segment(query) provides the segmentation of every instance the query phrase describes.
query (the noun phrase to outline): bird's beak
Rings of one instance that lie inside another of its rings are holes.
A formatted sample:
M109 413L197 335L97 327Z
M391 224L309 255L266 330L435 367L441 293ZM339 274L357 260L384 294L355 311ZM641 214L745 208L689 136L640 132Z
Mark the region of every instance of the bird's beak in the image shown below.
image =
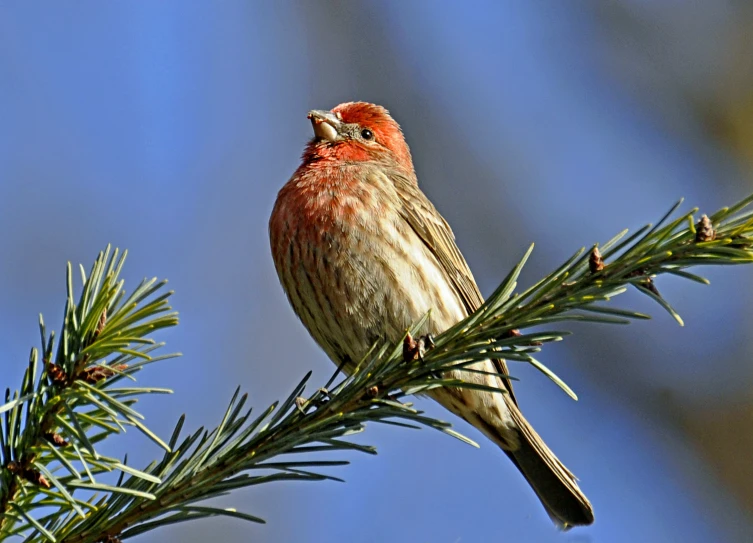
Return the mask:
M319 110L313 110L308 113L307 118L311 120L313 129L316 137L322 140L330 142L334 142L340 139L339 129L343 122L333 113L329 111Z

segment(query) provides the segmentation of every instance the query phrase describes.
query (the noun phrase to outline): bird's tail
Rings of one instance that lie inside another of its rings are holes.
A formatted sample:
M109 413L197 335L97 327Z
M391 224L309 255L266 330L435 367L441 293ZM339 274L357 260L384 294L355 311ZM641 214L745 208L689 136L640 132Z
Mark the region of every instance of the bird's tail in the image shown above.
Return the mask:
M560 528L565 529L575 526L592 524L594 520L593 510L589 501L577 484L577 478L560 461L543 441L524 417L512 399L507 394L505 399L519 434L519 445L512 451L505 440L492 437L514 463L536 493L550 517Z
M538 435L525 418L518 407L510 388L500 394L453 388L439 388L428 393L432 398L480 430L506 453L536 493L552 520L562 529L580 525L590 525L594 520L592 506L578 486L576 477L559 460ZM487 380L481 383L494 387L495 381ZM470 380L477 376L471 373Z

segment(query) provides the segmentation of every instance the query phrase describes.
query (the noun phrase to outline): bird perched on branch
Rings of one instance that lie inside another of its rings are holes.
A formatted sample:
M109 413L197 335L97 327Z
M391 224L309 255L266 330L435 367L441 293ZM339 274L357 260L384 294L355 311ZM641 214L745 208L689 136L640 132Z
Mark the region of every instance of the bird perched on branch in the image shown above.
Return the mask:
M399 126L384 107L364 102L349 102L327 111L313 110L309 114L315 136L305 148L300 166L280 191L269 223L271 247L277 274L293 308L313 338L336 364L343 365L346 372L378 341L399 341L408 327L432 310L423 331L437 335L475 311L484 300L446 222L419 188L409 149ZM451 369L448 376L502 389L504 394L468 388L438 388L428 393L433 399L480 430L505 452L533 488L552 519L562 528L593 523L592 505L578 487L575 477L557 458L520 413L504 360L487 360L471 366L487 373L474 373Z

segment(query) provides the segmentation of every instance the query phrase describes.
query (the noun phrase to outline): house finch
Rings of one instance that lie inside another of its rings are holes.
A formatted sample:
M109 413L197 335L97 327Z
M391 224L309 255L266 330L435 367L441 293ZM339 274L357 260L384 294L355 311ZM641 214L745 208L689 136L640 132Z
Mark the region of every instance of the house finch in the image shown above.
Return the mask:
M305 148L300 166L279 193L269 222L271 247L277 273L292 307L311 335L332 360L349 372L376 341L399 341L407 328L431 310L423 332L437 335L473 312L484 302L468 266L455 243L452 230L418 186L410 152L399 126L383 107L363 102L342 103L330 111L311 111L309 115L315 136ZM575 476L561 463L524 418L517 404L504 360L488 360L474 365L487 374L450 370L448 376L503 389L504 394L465 388L439 388L429 393L433 399L483 432L506 453L535 491L552 519L562 527L593 523L592 506L577 485Z

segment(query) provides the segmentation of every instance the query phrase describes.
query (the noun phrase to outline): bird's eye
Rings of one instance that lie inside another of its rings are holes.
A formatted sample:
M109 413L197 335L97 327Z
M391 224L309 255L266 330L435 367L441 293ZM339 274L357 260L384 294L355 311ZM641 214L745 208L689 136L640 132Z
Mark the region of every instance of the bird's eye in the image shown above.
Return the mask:
M361 137L366 140L371 140L375 137L374 136L372 131L368 129L363 129L361 132Z

